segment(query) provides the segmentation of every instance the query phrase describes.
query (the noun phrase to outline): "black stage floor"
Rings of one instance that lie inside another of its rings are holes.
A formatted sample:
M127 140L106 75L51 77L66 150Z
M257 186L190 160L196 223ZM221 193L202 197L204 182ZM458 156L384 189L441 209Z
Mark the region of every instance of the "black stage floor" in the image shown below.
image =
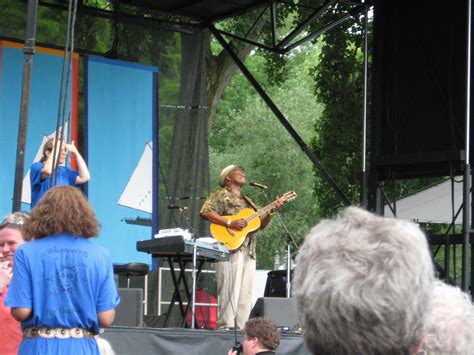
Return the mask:
M228 351L235 343L235 336L233 331L225 331L197 330L181 328L145 328L123 327L112 327L106 329L102 337L109 341L117 355L159 355L178 354L207 355L226 355ZM282 333L279 350L277 354L307 355L311 354L304 344L302 335L293 333ZM242 337L242 332L237 332L237 338L240 342Z

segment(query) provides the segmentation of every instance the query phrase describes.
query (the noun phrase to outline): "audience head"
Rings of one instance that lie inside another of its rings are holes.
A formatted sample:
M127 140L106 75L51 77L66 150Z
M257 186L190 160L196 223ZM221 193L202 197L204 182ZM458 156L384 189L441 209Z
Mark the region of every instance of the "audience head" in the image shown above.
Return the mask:
M434 354L439 355L443 354L458 355L463 355L474 354L474 308L469 296L457 287L450 286L438 280L435 282L433 295L432 310L428 323L423 349L428 354Z
M246 322L244 329L244 339L242 345L244 355L248 355L267 350L274 351L277 349L280 343L280 338L277 327L275 325L271 320L263 318L252 318Z
M426 239L422 232L415 224L391 218L380 217L355 207L349 207L334 219L323 221L311 229L299 252L294 282L296 299L302 328L307 345L314 354L324 353L339 354L413 354L420 344L426 324L426 315L430 305L433 280L433 267Z
M37 239L50 235L54 235L62 233L68 233L79 237L90 238L96 236L99 231L99 224L96 219L95 214L88 202L80 190L74 187L68 186L57 186L47 191L32 211L30 222L27 224L25 232L32 238Z
M4 260L9 262L8 266L13 267L13 256L15 252L17 247L18 247L30 239L24 232L25 227L31 215L23 212L16 212L11 214L6 215L0 225L0 251Z

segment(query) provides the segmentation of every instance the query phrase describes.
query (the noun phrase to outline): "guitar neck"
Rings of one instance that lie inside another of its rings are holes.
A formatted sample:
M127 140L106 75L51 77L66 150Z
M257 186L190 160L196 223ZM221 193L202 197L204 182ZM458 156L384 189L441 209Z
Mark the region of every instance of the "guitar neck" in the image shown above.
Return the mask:
M276 206L277 202L278 201L275 201L258 210L253 214L245 219L248 223L249 222L269 212Z

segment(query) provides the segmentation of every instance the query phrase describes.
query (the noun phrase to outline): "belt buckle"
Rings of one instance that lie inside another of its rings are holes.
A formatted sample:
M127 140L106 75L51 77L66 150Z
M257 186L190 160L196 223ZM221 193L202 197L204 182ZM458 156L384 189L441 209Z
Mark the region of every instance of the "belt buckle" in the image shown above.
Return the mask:
M51 329L46 327L42 327L37 330L37 332L39 337L50 339L56 336L54 330Z
M70 336L77 339L79 338L83 338L84 336L83 330L80 328L76 327L71 329L70 330Z

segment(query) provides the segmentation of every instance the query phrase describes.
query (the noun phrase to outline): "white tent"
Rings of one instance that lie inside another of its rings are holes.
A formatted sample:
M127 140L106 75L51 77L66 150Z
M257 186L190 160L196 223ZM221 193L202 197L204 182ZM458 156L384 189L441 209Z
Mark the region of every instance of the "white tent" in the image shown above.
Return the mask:
M396 213L398 218L420 222L440 223L451 224L453 214L457 212L463 201L463 188L462 177L455 177L454 188L452 190L451 180L449 179L402 198L396 201ZM393 217L393 213L388 205L384 205L385 216ZM461 212L456 220L456 224L462 224L462 214ZM454 199L454 213L452 206L452 199Z

